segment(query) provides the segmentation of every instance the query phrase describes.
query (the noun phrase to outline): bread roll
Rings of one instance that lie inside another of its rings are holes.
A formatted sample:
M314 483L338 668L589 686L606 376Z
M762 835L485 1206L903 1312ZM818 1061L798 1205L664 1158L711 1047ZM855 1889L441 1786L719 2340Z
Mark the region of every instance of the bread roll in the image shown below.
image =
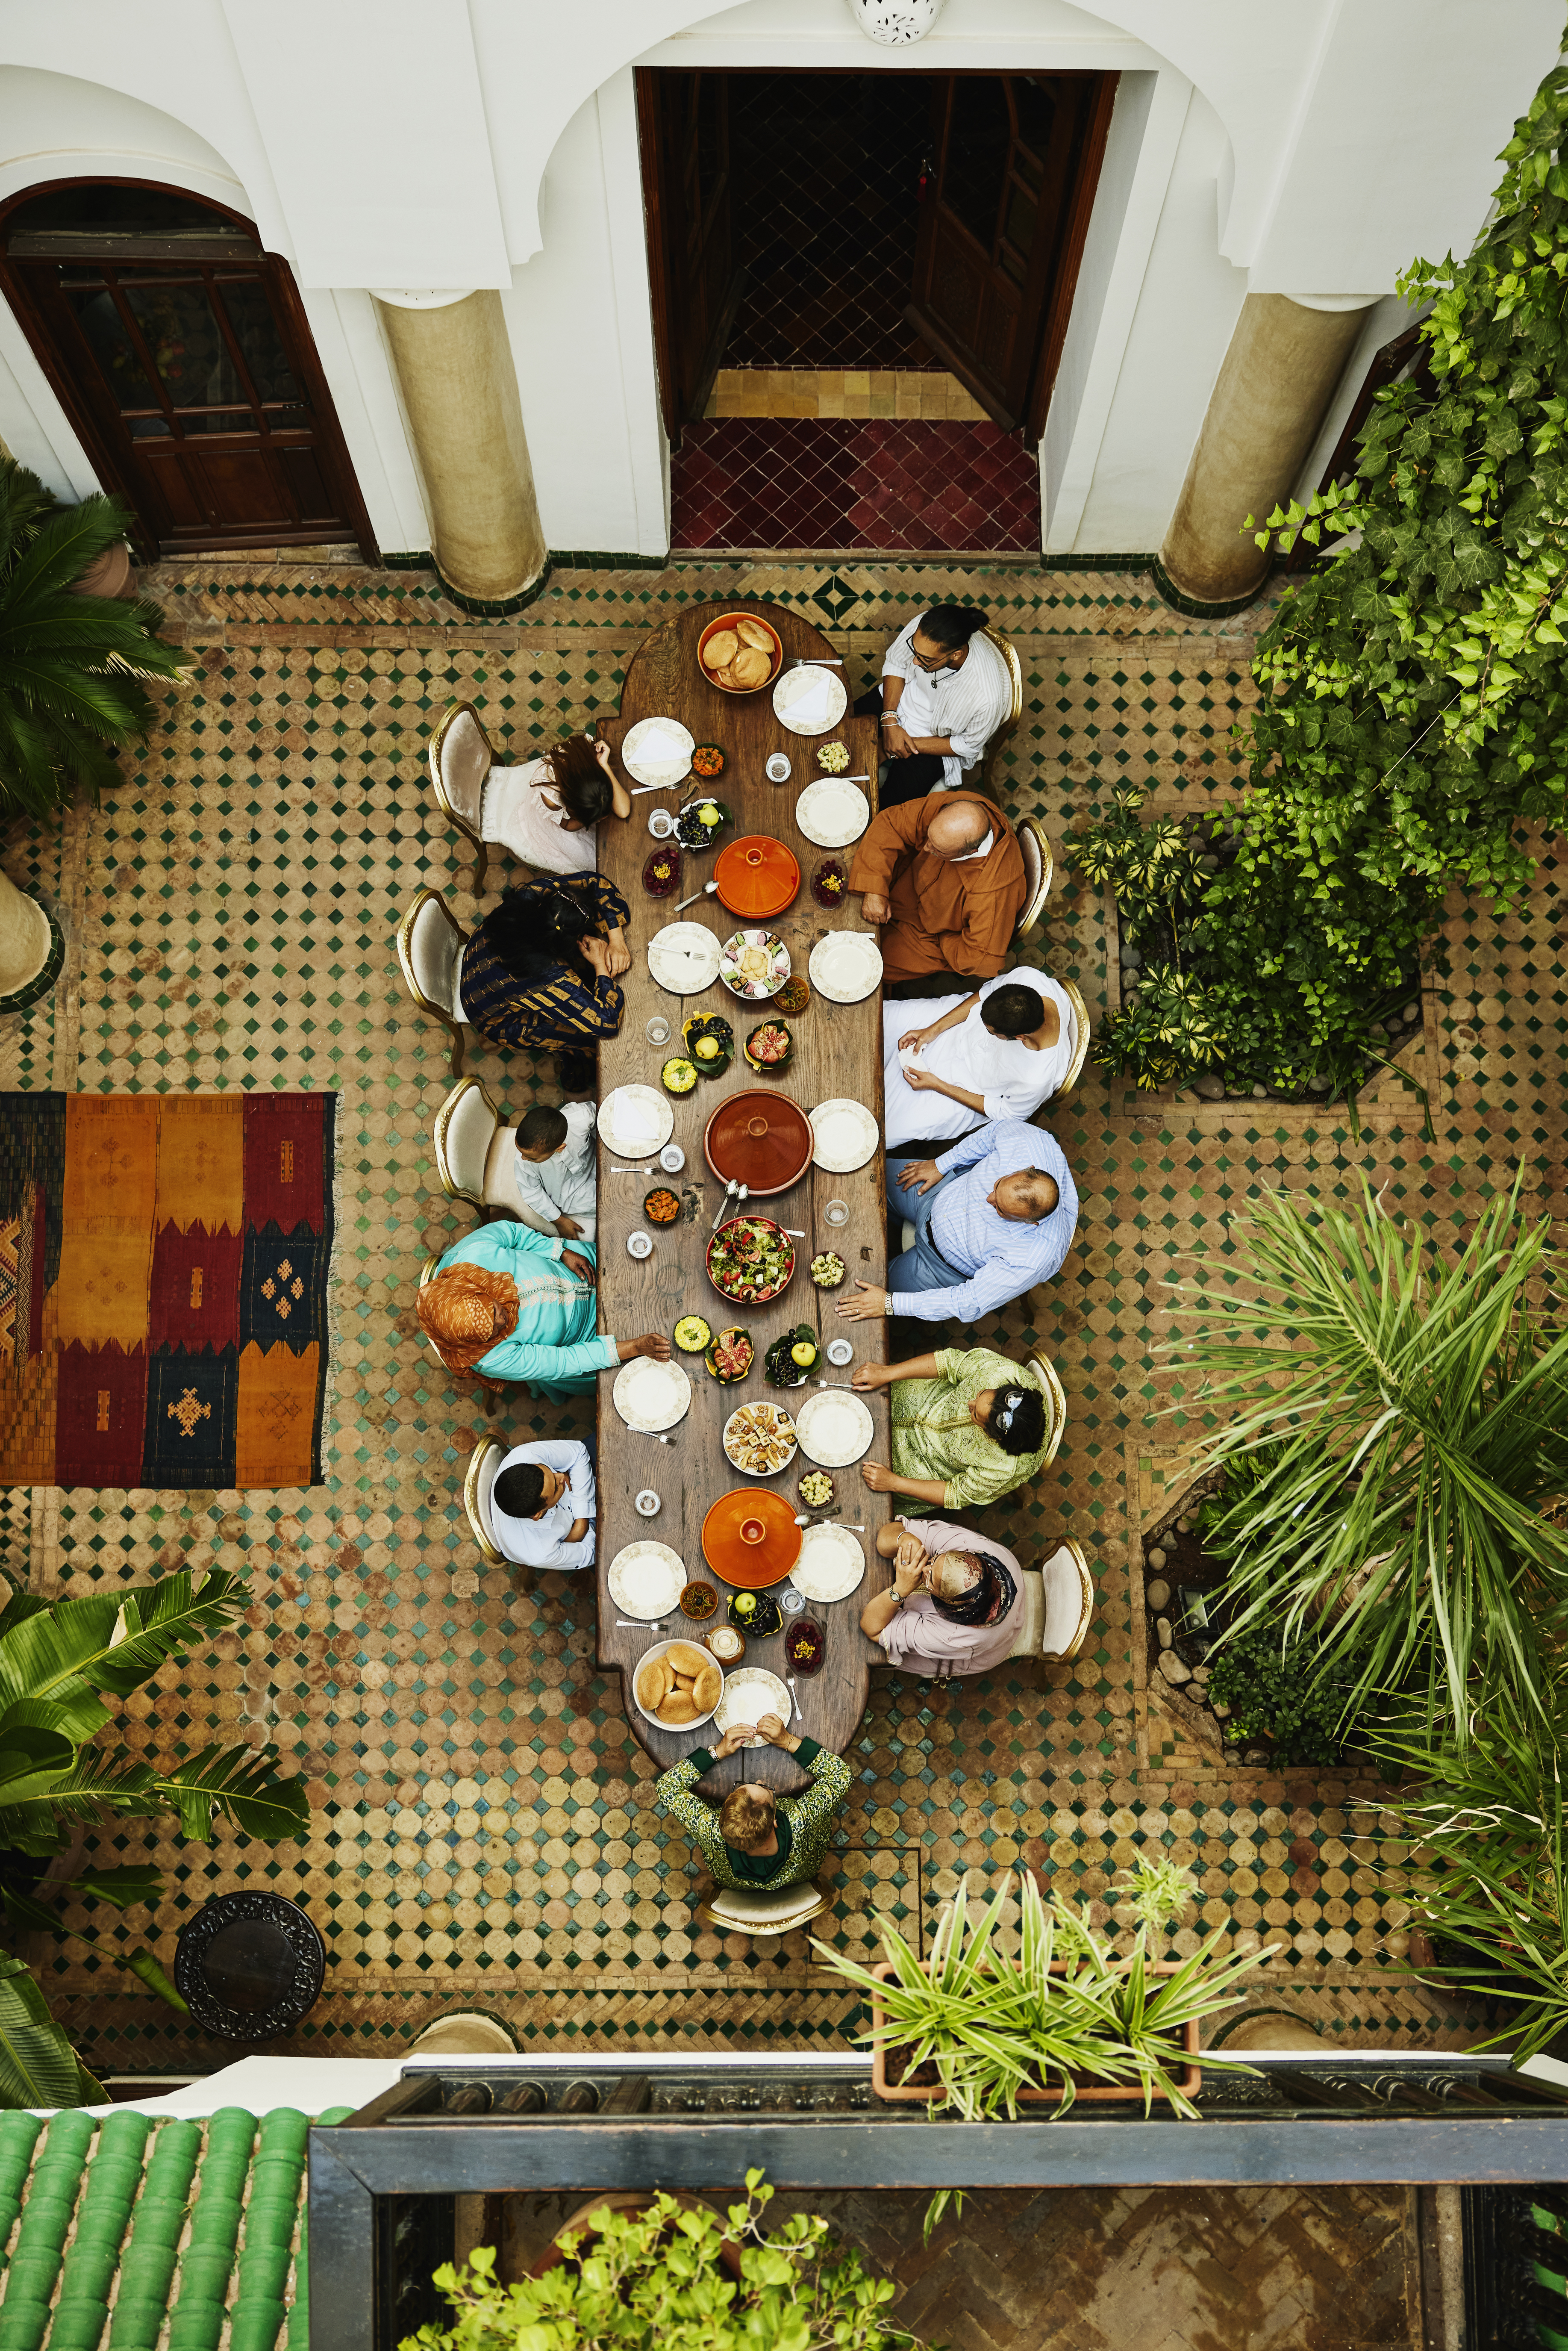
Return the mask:
M773 649L773 639L765 625L751 618L741 618L736 622L737 633L746 645L761 650L769 656L770 666Z
M665 1698L658 1709L658 1718L662 1723L671 1727L684 1727L695 1721L698 1711L690 1695L684 1692L674 1692Z
M704 1652L690 1643L678 1642L672 1645L664 1653L672 1676L676 1675L691 1680L705 1671L710 1661Z
M708 1667L696 1677L692 1693L695 1705L699 1714L710 1713L717 1704L722 1689L723 1677L719 1667L716 1664Z
M731 665L731 674L736 684L743 688L754 688L767 682L771 667L769 655L748 645L737 654Z
M665 1657L656 1657L645 1661L638 1669L634 1682L635 1694L640 1704L650 1712L656 1712L670 1690L672 1676Z
M735 630L726 629L718 632L708 641L702 656L704 665L712 673L720 673L733 662L740 647L740 641Z

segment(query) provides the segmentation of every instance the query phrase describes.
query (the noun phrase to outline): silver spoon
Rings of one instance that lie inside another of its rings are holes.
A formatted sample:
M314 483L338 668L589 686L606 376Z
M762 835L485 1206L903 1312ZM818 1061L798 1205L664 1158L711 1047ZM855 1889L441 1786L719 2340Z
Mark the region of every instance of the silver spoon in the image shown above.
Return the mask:
M678 904L673 911L677 914L704 896L716 893L717 888L716 881L710 881L704 889L692 894Z
M730 1199L737 1190L737 1179L728 1179L724 1195L716 1207L710 1230L716 1229L728 1205Z
M615 1624L622 1628L651 1630L662 1629L664 1620L627 1620L616 1619Z
M791 1710L789 1719L791 1723L799 1711L799 1705L795 1681L792 1677L787 1678L787 1686L790 1693Z

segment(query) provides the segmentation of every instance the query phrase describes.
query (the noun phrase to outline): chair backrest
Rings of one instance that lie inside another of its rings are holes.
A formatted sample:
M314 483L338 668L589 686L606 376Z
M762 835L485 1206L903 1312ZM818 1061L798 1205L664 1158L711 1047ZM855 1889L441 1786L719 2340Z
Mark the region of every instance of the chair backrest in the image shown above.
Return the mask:
M1078 1083L1086 1064L1092 1035L1092 1029L1088 1008L1081 991L1073 981L1063 978L1058 983L1068 997L1072 1008L1075 1034L1074 1049L1067 1071L1056 1091L1058 1100L1069 1094Z
M444 1193L479 1207L484 1205L486 1175L491 1144L501 1123L500 1115L481 1080L467 1076L457 1082L437 1113L434 1132L436 1170Z
M1049 839L1039 819L1029 813L1020 819L1014 831L1024 862L1027 885L1026 897L1015 925L1013 940L1016 945L1039 923L1051 890L1054 868L1053 857Z
M494 759L494 750L470 703L461 700L452 702L430 742L428 760L436 802L477 847L480 843L484 786Z
M823 1907L825 1899L815 1884L799 1883L770 1891L750 1888L716 1888L706 1905L716 1917L731 1921L737 1928L781 1934Z
M1008 670L1011 691L1010 711L991 739L993 744L1005 742L1015 730L1022 715L1023 702L1023 684L1020 663L1015 648L1007 634L993 624L988 622L979 632L999 653Z
M1044 1598L1044 1618L1040 1654L1052 1660L1066 1661L1079 1655L1092 1622L1094 1600L1093 1580L1085 1555L1077 1542L1068 1538L1041 1567L1041 1578Z
M421 1290L434 1279L440 1262L440 1253L436 1252L427 1257L421 1270L417 1286ZM437 1356L438 1361L442 1360L434 1340L427 1337L427 1343Z
M1028 1360L1033 1364L1040 1374L1045 1392L1047 1416L1050 1426L1041 1460L1042 1468L1054 1459L1064 1432L1067 1408L1065 1393L1058 1374L1038 1343L1029 1351Z
M490 1515L491 1497L501 1462L505 1458L505 1448L495 1437L486 1436L477 1442L470 1458L464 1483L464 1505L470 1527L482 1555L492 1563L501 1562L504 1557L493 1536Z
M1045 1604L1042 1579L1039 1571L1021 1569L1020 1575L1023 1605L1019 1610L1014 1640L1008 1653L1009 1657L1039 1656L1045 1620Z
M463 1019L459 989L462 956L469 935L456 921L437 892L425 887L417 893L401 922L397 935L398 957L409 992L422 1009L436 1014L449 1023L460 1023Z

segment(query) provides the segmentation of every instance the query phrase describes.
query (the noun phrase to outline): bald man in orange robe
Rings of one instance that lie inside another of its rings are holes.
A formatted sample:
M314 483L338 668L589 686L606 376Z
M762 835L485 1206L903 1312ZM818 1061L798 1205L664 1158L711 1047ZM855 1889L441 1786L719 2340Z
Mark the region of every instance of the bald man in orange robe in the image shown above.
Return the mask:
M950 988L955 977L982 981L1003 969L1027 893L1026 871L1016 836L998 809L977 793L947 789L885 810L873 820L859 844L850 876L850 890L862 894L863 916L879 929L886 984L930 976Z

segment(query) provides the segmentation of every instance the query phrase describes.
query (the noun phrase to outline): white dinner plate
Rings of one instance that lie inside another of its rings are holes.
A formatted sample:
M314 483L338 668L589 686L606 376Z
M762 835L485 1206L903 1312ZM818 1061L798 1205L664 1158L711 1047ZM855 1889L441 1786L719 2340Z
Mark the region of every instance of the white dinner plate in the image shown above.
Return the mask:
M829 777L814 780L800 792L796 806L796 822L808 840L828 849L845 847L861 838L870 821L870 802L860 787Z
M826 1171L838 1174L852 1172L865 1165L876 1151L881 1138L876 1120L862 1104L852 1098L830 1098L809 1113L814 1137L813 1164Z
M793 1708L791 1694L782 1679L765 1668L745 1666L726 1674L724 1687L712 1720L723 1735L735 1726L754 1725L765 1715L775 1715L789 1728ZM758 1735L746 1743L754 1747L768 1744Z
M689 774L695 737L685 726L674 718L653 716L637 722L628 731L622 747L622 762L639 783L652 786L676 785Z
M819 940L810 957L809 973L812 986L831 1001L846 1004L862 1001L877 988L883 977L883 958L875 937L863 932L834 932Z
M788 1468L795 1458L798 1447L794 1423L787 1409L766 1399L737 1406L724 1425L722 1438L725 1452L733 1466L747 1476L769 1477ZM788 1449L771 1467L759 1467L748 1459L741 1458L739 1451L746 1433L739 1426L744 1416L754 1422L767 1421L768 1434L787 1446Z
M722 944L718 975L727 989L744 1001L761 1002L770 1000L790 977L791 963L789 949L778 936L763 926L751 926L736 932ZM741 977L737 958L745 952L759 951L768 958L767 977L754 980Z
M711 985L719 973L720 941L702 925L689 921L676 921L663 927L648 942L647 959L651 974L657 983L675 995L695 993Z
M678 1605L680 1594L688 1578L684 1562L670 1546L656 1541L640 1540L625 1545L611 1562L606 1575L610 1596L623 1616L651 1622L664 1617Z
M825 1389L817 1391L795 1414L800 1447L809 1459L825 1468L843 1468L860 1459L871 1445L875 1429L872 1414L861 1397L848 1389Z
M788 1580L807 1600L826 1604L845 1597L858 1587L865 1573L866 1561L863 1550L853 1535L841 1527L825 1524L808 1530L800 1557Z
M848 704L847 689L840 671L810 664L784 670L774 686L771 699L774 715L788 730L801 737L825 735L842 719Z
M632 1084L613 1089L600 1105L597 1121L599 1135L609 1150L618 1157L630 1159L645 1158L659 1151L669 1141L674 1126L674 1106L660 1090L643 1084Z
M640 1355L621 1365L612 1387L612 1400L618 1413L629 1427L640 1433L657 1434L677 1424L689 1410L693 1385L684 1368L675 1363L659 1364Z

